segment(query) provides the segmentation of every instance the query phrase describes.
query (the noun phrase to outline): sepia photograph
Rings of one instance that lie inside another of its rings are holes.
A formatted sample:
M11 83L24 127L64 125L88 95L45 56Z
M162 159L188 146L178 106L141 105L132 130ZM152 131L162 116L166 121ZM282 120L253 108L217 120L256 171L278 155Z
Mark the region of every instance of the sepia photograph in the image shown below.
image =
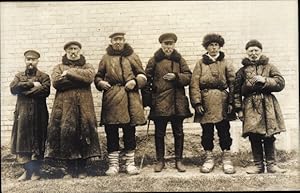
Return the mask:
M207 0L187 1L0 1L0 34L1 50L0 54L1 90L1 193L89 193L112 192L173 192L252 191L300 191L299 80L299 41L298 0L253 0L241 1L231 0L213 1Z

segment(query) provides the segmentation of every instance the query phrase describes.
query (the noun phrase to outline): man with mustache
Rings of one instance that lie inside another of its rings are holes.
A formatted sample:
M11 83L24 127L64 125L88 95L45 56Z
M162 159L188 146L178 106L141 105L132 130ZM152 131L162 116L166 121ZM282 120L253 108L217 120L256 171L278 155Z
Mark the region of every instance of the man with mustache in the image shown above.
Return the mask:
M120 154L119 137L119 127L123 130L124 152L126 171L129 175L134 175L139 173L134 161L135 157L136 141L135 134L136 130L136 126L145 124L146 122L139 90L141 88L146 84L146 78L142 63L129 44L125 43L125 33L121 32L110 34L111 44L106 49L106 53L102 58L99 64L99 68L94 81L96 87L99 91L103 91L102 102L101 121L100 125L104 125L107 142L107 148L109 163L109 168L105 174L111 176L119 173L119 158Z
M149 119L154 120L155 128L155 141L157 162L154 168L154 172L161 172L165 166L165 162L164 158L165 154L165 143L164 139L168 122L171 122L174 137L175 155L175 166L179 172L185 172L186 170L182 162L183 156L184 135L183 128L183 120L188 117L191 117L192 115L189 109L189 104L188 99L185 93L185 86L189 85L192 74L184 58L175 49L175 44L177 40L176 34L172 33L164 33L159 38L159 43L161 44L161 48L155 52L154 56L149 61L146 68L147 81L147 85L143 91L143 100L144 106L148 106L151 108L150 112Z
M238 114L239 119L243 122L243 137L249 137L254 162L254 166L249 168L247 171L248 174L257 174L265 172L265 165L267 173L282 173L287 171L276 166L275 155L275 134L286 131L284 120L278 101L272 92L279 92L283 90L285 85L285 81L276 66L269 62L269 58L262 54L262 45L259 41L254 39L249 41L245 46L247 57L242 60L242 66L236 74L234 93L235 109ZM264 156L266 161L266 165L264 162Z
M62 160L66 161L67 165L67 169L64 178L73 178L71 177L85 178L87 175L85 166L88 158L97 157L101 155L98 135L97 130L97 124L91 88L91 83L93 82L95 74L95 69L91 64L87 63L85 57L79 53L82 47L80 43L76 41L70 41L65 44L64 49L66 53L62 58L62 62L54 67L52 74L52 81L56 92L48 128L45 157L53 159Z
M10 85L11 93L17 96L17 102L14 117L14 121L11 140L11 151L13 154L17 154L17 161L23 164L25 171L18 179L18 181L30 180L36 180L40 179L40 170L41 162L44 156L46 135L48 122L48 111L46 103L46 99L50 93L50 77L45 73L40 71L37 67L39 61L40 55L36 50L29 50L24 53L25 58L26 70L15 75L14 79Z

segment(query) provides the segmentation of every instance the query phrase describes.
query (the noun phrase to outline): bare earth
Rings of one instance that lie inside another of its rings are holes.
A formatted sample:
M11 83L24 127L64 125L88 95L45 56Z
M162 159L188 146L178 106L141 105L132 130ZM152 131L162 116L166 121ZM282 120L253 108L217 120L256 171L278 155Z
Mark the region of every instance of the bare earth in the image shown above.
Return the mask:
M186 191L267 191L272 190L287 191L300 190L300 170L297 152L277 152L277 159L280 167L287 169L289 172L282 174L266 174L249 175L245 173L247 166L251 165L251 156L250 152L245 152L235 153L232 158L237 171L234 175L223 174L219 148L215 148L215 155L217 164L213 172L209 174L201 174L198 167L203 163L203 150L201 150L199 138L193 134L185 135L184 163L188 170L184 173L178 173L174 166L173 143L172 137L167 137L167 145L166 152L167 162L166 169L159 173L153 173L153 165L155 161L155 152L153 135L151 134L147 143L145 136L138 137L137 142L136 161L136 165L139 166L143 152L145 156L143 167L139 175L131 176L122 171L119 175L113 177L105 176L104 172L107 168L106 158L107 159L105 146L106 142L102 141L102 146L103 158L98 158L89 160L87 170L89 176L85 179L62 179L64 172L64 162L57 163L50 160L46 160L42 167L42 179L38 181L31 181L19 182L16 180L22 173L22 166L15 162L15 156L10 154L8 146L1 146L1 188L3 193L76 193L117 192L154 192L163 191L167 192Z

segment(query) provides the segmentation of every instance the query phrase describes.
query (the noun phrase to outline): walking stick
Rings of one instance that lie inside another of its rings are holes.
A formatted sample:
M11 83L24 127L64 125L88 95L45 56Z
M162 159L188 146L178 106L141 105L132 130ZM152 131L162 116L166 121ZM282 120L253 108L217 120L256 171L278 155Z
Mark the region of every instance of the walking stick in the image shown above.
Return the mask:
M147 146L148 142L149 131L150 123L150 118L148 121L146 135L146 145L144 146ZM141 171L143 164L144 159L146 152L147 151L144 151L142 157L139 169Z

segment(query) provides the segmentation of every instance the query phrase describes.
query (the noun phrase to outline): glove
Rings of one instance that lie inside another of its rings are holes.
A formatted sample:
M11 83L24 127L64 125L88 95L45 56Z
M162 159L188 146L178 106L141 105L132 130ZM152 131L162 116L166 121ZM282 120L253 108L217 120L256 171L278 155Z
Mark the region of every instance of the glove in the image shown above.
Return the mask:
M106 91L111 88L111 85L106 81L99 81L98 86L102 89Z
M125 85L125 90L128 91L133 90L134 89L136 85L136 81L135 80L132 80L128 81Z
M244 111L240 110L238 112L238 118L242 121L244 121L244 117L243 112Z
M202 114L203 116L205 111L202 105L198 105L195 107L195 111L197 115L198 114L202 116Z

